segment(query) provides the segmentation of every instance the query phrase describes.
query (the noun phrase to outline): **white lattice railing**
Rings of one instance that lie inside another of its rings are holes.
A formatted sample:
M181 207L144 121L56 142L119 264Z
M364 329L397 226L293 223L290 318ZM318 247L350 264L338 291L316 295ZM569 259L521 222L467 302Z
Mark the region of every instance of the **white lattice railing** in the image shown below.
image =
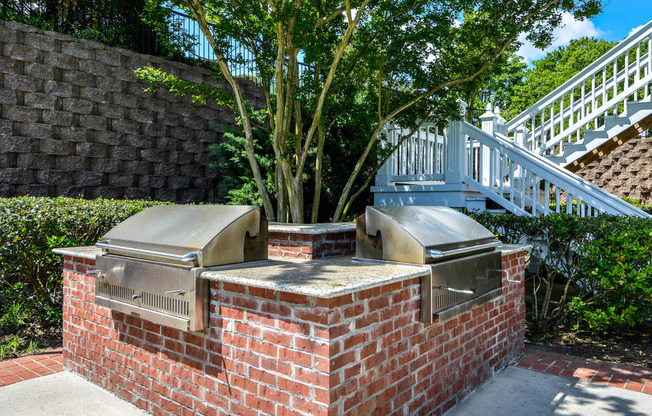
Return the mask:
M418 131L404 140L400 147L395 151L387 162L388 182L435 181L443 181L446 168L446 153L447 133L446 129L439 129L434 123L424 123ZM384 128L383 135L385 139L384 146L391 149L405 136L409 134L410 130L389 124Z
M463 121L460 129L463 136L465 152L465 182L479 192L511 211L521 215L546 215L552 212L561 212L574 213L580 216L592 216L603 213L649 217L646 213L537 154L514 143L507 137L499 133L491 135Z
M582 143L584 129L595 129L604 126L606 116L625 113L629 102L645 99L650 96L652 84L652 20L639 30L621 42L595 62L506 124L508 130L521 145L540 154L562 155L565 143Z

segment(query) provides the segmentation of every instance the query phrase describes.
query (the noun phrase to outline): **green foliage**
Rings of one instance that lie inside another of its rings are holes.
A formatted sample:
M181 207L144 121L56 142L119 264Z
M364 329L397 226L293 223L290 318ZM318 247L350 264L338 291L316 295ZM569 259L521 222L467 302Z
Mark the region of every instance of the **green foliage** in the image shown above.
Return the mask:
M507 214L495 215L487 213L479 213L471 215L506 243L525 243L533 245L532 254L539 267L532 275L532 291L531 295L533 328L544 333L554 332L562 325L574 324L593 333L616 331L621 327L638 325L650 319L652 309L652 220L646 218L613 216L606 215L581 218L574 215L558 214L535 218Z
M157 203L150 201L121 201L100 199L89 201L80 199L19 197L0 200L0 300L4 310L9 311L7 325L19 323L19 310L29 310L46 325L56 325L61 321L62 305L62 256L51 253L53 248L92 245L113 226L134 214Z
M30 315L22 302L14 300L13 302L7 302L2 309L2 314L0 317L0 334L5 333L15 332L27 325L29 321Z
M235 102L232 94L220 88L211 87L201 83L186 81L175 76L164 72L159 69L151 67L146 67L135 70L135 73L138 78L148 82L151 85L145 90L149 92L154 92L159 88L164 87L177 95L184 95L191 94L193 102L197 102L205 104L207 99L215 100L218 104L226 106L230 108L235 108Z
M169 4L194 16L219 62L219 69L235 95L246 141L247 158L268 218L290 218L295 222L304 222L310 191L305 187L312 163L315 171L314 195L321 196L321 185L322 161L347 161L342 171L333 164L333 172L349 174L344 183L322 184L337 200L336 209L330 217L336 221L342 218L375 172L379 159L375 158L382 128L392 119L405 128L414 128L420 119L449 120L461 117L456 102L463 85L488 71L499 68L503 54L515 50L517 39L523 34L539 48L550 43L552 30L560 24L563 10L581 19L600 12L600 0L549 2L545 1L481 0L448 1L388 0L273 2L257 0L172 0ZM276 192L283 203L275 210L268 192L266 179L257 163L250 109L242 104L245 100L237 79L243 67L255 68L254 75L263 88L268 106L264 126L269 126L274 153L275 172L279 172ZM358 107L340 108L335 118L327 112L351 97L367 109L360 119L365 136L353 137L356 143L349 147L325 145L324 132L356 111ZM355 153L355 157L340 159L342 149ZM320 199L314 198L312 214L315 220ZM374 94L357 94L363 89L372 89ZM150 5L161 4L161 0L148 0ZM373 109L373 117L366 116Z
M218 185L219 195L224 196L229 204L242 205L253 205L262 206L262 199L255 182L245 149L246 140L242 132L222 125L218 127L222 130L226 140L216 144L209 145L207 149L213 160L211 166L221 173L221 180ZM269 132L257 126L254 130L254 145L256 152L256 158L265 179L266 188L271 195L276 195L275 188L274 155ZM259 115L257 120L262 120Z
M652 214L652 205L646 205L642 204L640 200L635 199L631 198L624 197L620 199L622 199L632 205L633 205L638 208L649 214Z
M652 316L652 220L635 217L600 217L595 220L594 232L591 241L578 249L581 260L580 282L585 286L578 296L573 297L570 305L581 321L585 322L593 332L603 332L623 326L633 327L646 321Z
M503 87L500 83L496 82L494 91L498 98L498 103L505 111L502 115L508 120L516 116L581 71L617 44L617 42L610 42L593 38L584 37L579 39L572 40L568 46L563 46L550 52L542 59L532 62L532 67L525 70L522 74L522 80L515 84L511 84L507 87Z
M0 343L0 361L17 355L20 351L24 350L27 344L25 340L17 335L13 334L15 335L11 335Z
M173 19L173 11L161 1L154 4L147 4L142 0L91 0L79 1L57 0L7 0L0 2L0 20L16 21L27 24L46 30L52 30L79 38L97 41L112 46L134 50L141 53L154 54L170 59L197 65L207 66L205 62L200 62L185 56L185 52L195 45L194 39L183 31L181 19ZM146 13L148 17L147 23L143 22L142 16Z

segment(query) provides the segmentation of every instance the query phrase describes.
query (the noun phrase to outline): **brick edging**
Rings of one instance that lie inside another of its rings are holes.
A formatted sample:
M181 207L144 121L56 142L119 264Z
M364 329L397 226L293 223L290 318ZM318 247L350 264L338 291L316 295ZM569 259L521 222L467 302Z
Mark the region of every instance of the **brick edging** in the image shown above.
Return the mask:
M0 362L0 387L16 383L22 381L46 375L54 374L63 370L62 362L63 358L62 349L13 359Z
M518 367L561 376L584 380L593 383L617 387L648 394L652 394L652 371L644 368L598 361L589 359L526 347L524 355L514 365Z

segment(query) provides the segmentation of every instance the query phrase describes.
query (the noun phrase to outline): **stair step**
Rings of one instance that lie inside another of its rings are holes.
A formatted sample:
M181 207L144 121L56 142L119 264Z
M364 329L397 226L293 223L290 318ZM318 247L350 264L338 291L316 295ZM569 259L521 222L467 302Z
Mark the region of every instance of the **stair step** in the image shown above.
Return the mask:
M587 147L585 144L573 143L569 143L564 146L564 150L563 157L568 160L568 157L577 153L584 153L587 151Z
M609 136L607 132L601 129L597 129L593 130L585 130L584 133L584 143L587 143L594 140L608 140Z
M554 163L560 165L565 164L566 159L564 156L556 155L545 155L545 158Z
M617 128L620 129L623 127L633 125L629 117L620 115L611 115L605 117L604 130L609 133L611 129Z
M486 212L487 212L494 215L504 214L508 212L507 211L506 209L487 209Z
M483 196L467 196L465 199L465 206L468 211L486 211L487 198Z

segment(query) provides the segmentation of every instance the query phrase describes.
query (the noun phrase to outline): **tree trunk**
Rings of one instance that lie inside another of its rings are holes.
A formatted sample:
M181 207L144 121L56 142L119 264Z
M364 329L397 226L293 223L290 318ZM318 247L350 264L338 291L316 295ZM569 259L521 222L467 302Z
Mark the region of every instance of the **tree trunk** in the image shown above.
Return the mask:
M314 223L318 222L319 209L322 185L323 156L325 139L326 132L324 127L320 126L318 130L318 144L315 165L315 181L311 222Z

